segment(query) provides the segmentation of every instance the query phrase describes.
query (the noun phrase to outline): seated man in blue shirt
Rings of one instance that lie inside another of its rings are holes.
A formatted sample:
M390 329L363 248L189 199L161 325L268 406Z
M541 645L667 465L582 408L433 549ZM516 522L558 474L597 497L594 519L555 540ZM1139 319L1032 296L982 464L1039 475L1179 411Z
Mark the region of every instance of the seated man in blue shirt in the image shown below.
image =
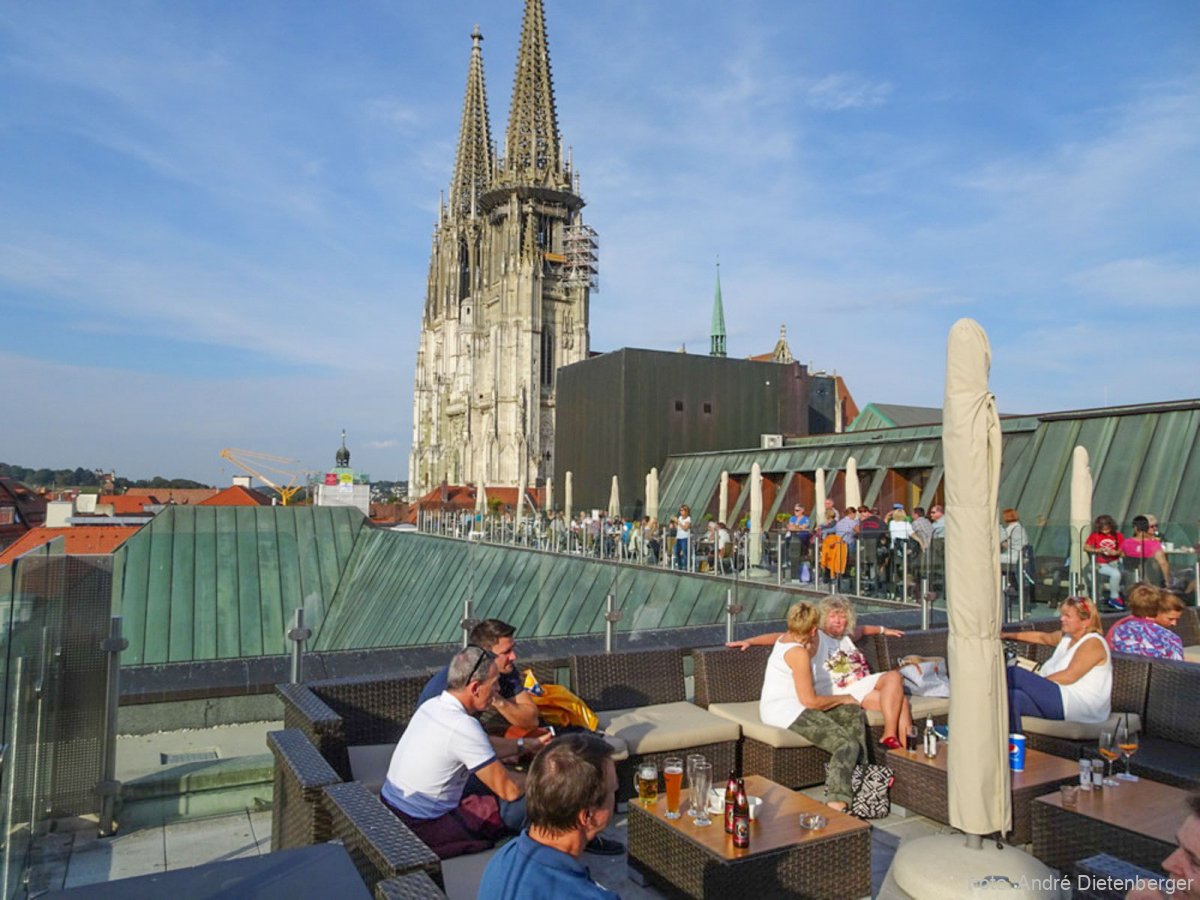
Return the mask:
M525 787L529 827L499 850L488 863L480 883L479 896L495 900L572 900L577 897L610 900L619 896L597 885L579 860L586 845L600 834L612 819L618 781L608 745L598 737L583 732L557 737L533 760Z

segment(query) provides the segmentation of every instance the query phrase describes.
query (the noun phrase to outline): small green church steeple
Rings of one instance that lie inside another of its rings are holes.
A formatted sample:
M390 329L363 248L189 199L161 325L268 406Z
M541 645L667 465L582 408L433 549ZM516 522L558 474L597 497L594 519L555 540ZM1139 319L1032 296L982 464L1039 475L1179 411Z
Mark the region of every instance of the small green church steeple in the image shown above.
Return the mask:
M712 313L710 343L710 356L726 357L726 333L718 260L717 267L716 286Z

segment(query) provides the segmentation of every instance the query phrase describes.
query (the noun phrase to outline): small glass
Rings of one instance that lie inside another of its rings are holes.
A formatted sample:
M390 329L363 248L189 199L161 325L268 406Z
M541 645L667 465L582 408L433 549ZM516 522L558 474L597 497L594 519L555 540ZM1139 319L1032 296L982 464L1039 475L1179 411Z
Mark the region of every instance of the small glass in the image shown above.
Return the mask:
M1102 781L1103 787L1116 787L1120 784L1111 777L1111 763L1117 759L1119 754L1114 737L1114 731L1101 731L1098 740L1098 751L1104 762L1104 776Z
M639 765L636 777L636 784L639 802L646 807L653 807L657 800L658 783L657 768L654 762L644 762Z
M911 754L915 754L919 748L921 743L920 734L917 726L913 725L909 729L905 737L906 743L906 751Z
M799 824L803 829L813 831L822 829L828 824L827 817L816 813L802 813L799 818Z
M681 817L680 806L681 791L684 771L684 762L682 758L668 758L664 760L663 775L666 798L666 807L665 818L670 819L677 819Z
M706 760L695 764L693 785L692 789L699 800L697 808L697 814L692 823L697 826L708 826L712 824L711 820L708 816L707 800L712 784L713 771L712 764Z
M1139 747L1139 736L1137 731L1131 731L1128 727L1127 720L1122 719L1116 733L1116 743L1125 761L1125 771L1116 775L1117 779L1130 782L1138 781L1139 777L1132 774L1129 767L1130 758L1136 753Z
M702 754L693 753L686 756L686 770L689 792L689 802L687 812L688 817L695 817L701 805L704 801L697 792L695 788L694 776L695 764L707 761Z
M1078 802L1078 795L1080 789L1078 785L1061 785L1060 790L1061 805L1065 809L1073 810L1077 808Z

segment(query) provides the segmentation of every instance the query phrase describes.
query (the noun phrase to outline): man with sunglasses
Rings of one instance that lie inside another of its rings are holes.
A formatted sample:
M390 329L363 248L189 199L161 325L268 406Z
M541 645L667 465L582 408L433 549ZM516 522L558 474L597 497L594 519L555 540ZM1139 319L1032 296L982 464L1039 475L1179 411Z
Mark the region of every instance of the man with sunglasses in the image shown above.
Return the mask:
M519 728L532 729L538 725L538 707L530 694L525 691L522 677L515 665L517 657L513 626L499 619L484 619L474 626L468 636L469 642L488 651L494 656L498 674L497 685L490 708L510 724ZM449 666L433 675L423 689L418 701L420 705L441 694L446 688Z
M476 717L492 706L499 674L496 657L484 648L472 645L456 653L448 668L445 690L419 707L406 728L392 756L380 798L442 859L488 850L503 834L518 830L525 816L523 775L508 772L499 758L517 753L516 741L488 736ZM463 793L469 776L473 775L488 789L485 793ZM551 737L535 740L545 744Z

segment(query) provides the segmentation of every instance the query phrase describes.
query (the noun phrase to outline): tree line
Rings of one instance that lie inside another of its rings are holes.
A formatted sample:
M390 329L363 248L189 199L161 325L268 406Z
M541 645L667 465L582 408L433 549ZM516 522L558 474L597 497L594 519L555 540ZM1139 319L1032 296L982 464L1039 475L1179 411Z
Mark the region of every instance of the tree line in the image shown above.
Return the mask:
M96 470L79 467L72 469L28 468L23 466L0 462L0 476L14 479L34 488L62 489L76 487L87 488L103 486L103 473ZM155 476L150 479L133 480L117 476L113 482L114 493L122 493L131 487L172 489L205 488L210 486L188 479L168 479L161 476Z

